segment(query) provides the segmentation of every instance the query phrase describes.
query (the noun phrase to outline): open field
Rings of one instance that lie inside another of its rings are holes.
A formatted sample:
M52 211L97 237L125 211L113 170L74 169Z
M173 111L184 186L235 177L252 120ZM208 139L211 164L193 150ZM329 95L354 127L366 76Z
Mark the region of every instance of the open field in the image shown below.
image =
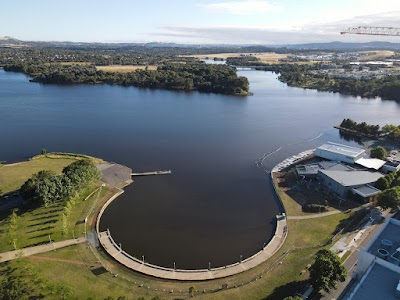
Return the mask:
M395 54L394 53L393 51L379 50L381 51L363 51L359 53L365 53L369 54L368 56L360 60L363 61L371 61L382 60L386 58L390 57Z
M63 168L77 160L73 158L64 158L64 157L55 159L44 157L39 158L28 161L12 164L0 165L0 188L2 191L2 193L8 193L19 189L25 181L29 179L32 175L42 170L48 170L53 171L58 174L63 170Z
M131 72L137 70L142 70L146 69L147 66L148 70L156 70L157 68L157 66L153 65L148 66L140 65L110 65L108 66L96 66L96 69L101 71L110 72L117 72L124 73Z
M223 53L215 54L197 55L189 56L191 57L195 57L201 59L210 58L208 59L213 59L214 57L221 58L225 60L228 57L239 57L244 54L244 55L248 55L251 54L261 60L261 62L271 64L275 63L279 63L279 60L282 59L287 58L288 54L279 54L271 52L267 53Z

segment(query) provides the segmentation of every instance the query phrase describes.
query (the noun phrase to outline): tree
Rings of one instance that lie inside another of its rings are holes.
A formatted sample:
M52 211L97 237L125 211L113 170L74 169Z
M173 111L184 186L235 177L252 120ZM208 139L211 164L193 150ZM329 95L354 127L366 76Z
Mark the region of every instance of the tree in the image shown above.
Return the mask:
M295 297L290 296L283 299L284 300L301 300L303 299L299 296L293 296Z
M382 178L379 178L375 184L375 187L383 191L384 190L388 189L390 186L389 182L388 181L385 177L380 177Z
M27 284L24 284L20 278L14 277L8 277L1 283L0 288L0 300L21 300L28 299L29 293L30 292L26 285Z
M337 289L337 282L339 281L344 282L347 275L347 271L340 261L339 257L332 252L326 249L322 249L317 252L316 257L314 264L310 268L310 282L313 286L316 291L323 290L328 293L332 289Z
M47 150L44 148L42 148L41 153L42 155L46 155L47 154Z
M372 158L377 158L382 160L386 159L387 155L387 152L385 148L381 146L378 146L378 147L371 149L371 153L370 153Z
M389 208L393 208L395 209L400 207L400 187L396 187L388 189L387 189L380 194L379 193L378 200L378 205L385 209Z

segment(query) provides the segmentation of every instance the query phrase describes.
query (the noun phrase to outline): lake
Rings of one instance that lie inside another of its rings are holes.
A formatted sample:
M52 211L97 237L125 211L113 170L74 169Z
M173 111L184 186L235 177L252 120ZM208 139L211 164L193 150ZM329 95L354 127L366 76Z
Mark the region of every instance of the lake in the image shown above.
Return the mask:
M399 123L400 103L375 99L366 99L288 87L277 80L277 74L260 71L239 71L240 75L248 77L253 96L242 97L210 94L176 92L104 85L45 85L29 82L25 75L0 71L0 160L11 162L19 161L39 153L42 148L52 151L83 153L126 165L136 171L173 170L171 175L135 178L135 183L125 189L125 193L111 204L102 217L101 230L109 228L114 239L127 252L140 258L144 255L148 262L167 267L188 268L207 268L209 261L214 268L238 261L242 254L244 259L257 252L269 241L274 230L274 217L280 210L271 188L268 171L285 158L304 150L313 148L327 141L339 142L355 145L341 140L337 131L331 127L340 123L344 117L375 124ZM283 146L281 150L267 157L262 167L258 168L255 163L257 159Z

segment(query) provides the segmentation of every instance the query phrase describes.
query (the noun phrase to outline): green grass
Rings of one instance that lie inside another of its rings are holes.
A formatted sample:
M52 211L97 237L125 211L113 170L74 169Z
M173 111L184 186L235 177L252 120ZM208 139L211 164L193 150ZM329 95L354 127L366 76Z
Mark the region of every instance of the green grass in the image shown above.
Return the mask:
M48 170L56 172L57 174L61 173L62 169L77 160L76 159L70 158L61 158L55 159L43 157L36 159L19 163L7 165L0 165L0 189L3 194L11 192L19 189L23 184L27 180L34 174L42 170Z
M97 196L97 191L84 202L85 197L98 187L101 184L97 183L87 189L79 195L75 197L75 203L67 220L67 235L62 235L62 223L63 203L54 204L48 207L41 207L33 209L25 208L21 208L18 214L17 228L15 231L16 244L17 248L21 248L38 245L49 242L49 238L55 242L73 238L73 233L75 237L83 236L84 230L84 220ZM0 226L0 252L14 250L13 244L9 239L7 235L8 230L7 219L8 212L3 212L0 216L1 217ZM108 186L102 188L97 206L110 197L116 191Z

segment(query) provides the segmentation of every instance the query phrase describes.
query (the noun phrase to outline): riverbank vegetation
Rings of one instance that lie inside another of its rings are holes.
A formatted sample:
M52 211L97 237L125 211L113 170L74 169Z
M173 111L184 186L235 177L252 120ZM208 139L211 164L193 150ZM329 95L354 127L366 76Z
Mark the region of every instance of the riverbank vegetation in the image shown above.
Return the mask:
M279 74L279 80L289 85L290 86L332 92L355 96L359 96L369 98L380 97L384 99L400 101L400 76L384 76L381 78L375 78L367 80L363 80L348 78L333 78L323 74L309 72L314 70L318 70L322 68L322 64L306 64L302 65L298 64L270 64L258 68L261 70L272 71Z
M378 125L370 125L365 122L358 123L350 119L344 119L341 123L338 128L341 129L345 129L347 133L352 133L356 135L364 135L364 136L377 138L378 137L383 137L387 138L393 142L400 143L400 126L398 125L388 124L382 127Z
M32 77L32 82L63 84L86 83L94 84L103 83L115 85L134 86L146 88L157 88L173 90L209 92L226 94L241 95L249 95L249 83L246 77L237 76L236 69L226 65L210 65L199 62L193 62L189 63L170 63L159 66L155 71L148 68L140 69L130 72L110 72L98 70L94 65L70 65L50 64L52 65L19 63L9 64L3 68L7 71L22 72Z

